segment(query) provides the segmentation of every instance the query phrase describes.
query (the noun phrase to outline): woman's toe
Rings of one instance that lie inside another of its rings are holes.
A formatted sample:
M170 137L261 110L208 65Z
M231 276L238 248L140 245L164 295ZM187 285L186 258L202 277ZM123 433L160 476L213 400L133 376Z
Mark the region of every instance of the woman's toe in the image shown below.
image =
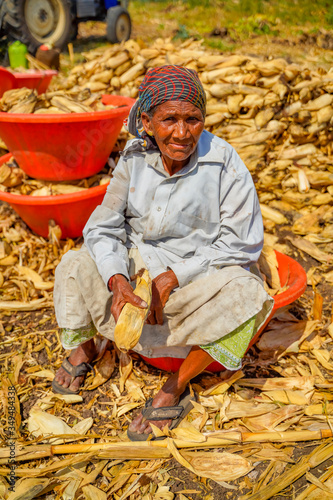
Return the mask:
M61 385L62 385L65 379L64 375L60 370L60 372L58 371L55 376L55 378L56 382L60 384Z
M62 384L61 384L64 388L68 388L69 387L71 382L71 378L69 377L70 378L66 378L68 377L64 378Z
M83 382L82 377L76 377L72 383L70 385L70 389L73 391L77 391L80 387L81 383Z
M134 419L131 423L129 427L129 430L133 432L137 432L141 433L140 428L140 427L145 424L142 421L143 417L141 411Z
M150 426L149 422L145 421L146 422L142 422L138 427L138 432L141 433L145 433L146 430L148 426Z

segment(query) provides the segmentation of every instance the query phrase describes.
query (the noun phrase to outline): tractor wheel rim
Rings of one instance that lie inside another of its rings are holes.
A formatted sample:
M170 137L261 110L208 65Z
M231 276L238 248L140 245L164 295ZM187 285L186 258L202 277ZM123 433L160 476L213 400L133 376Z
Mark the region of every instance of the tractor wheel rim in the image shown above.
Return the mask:
M116 26L116 36L117 40L122 41L124 41L128 39L129 35L129 24L128 17L124 14L123 14L119 16Z
M26 0L24 10L25 21L30 32L39 42L52 44L58 40L62 34L66 23L66 17L63 5L60 0Z

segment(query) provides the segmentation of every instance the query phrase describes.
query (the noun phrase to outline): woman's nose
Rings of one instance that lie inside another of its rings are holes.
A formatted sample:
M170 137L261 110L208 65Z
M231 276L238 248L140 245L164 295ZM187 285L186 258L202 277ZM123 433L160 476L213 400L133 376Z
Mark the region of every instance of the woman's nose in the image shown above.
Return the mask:
M177 138L182 139L183 139L187 136L188 130L186 123L182 120L178 120L174 132L174 134Z

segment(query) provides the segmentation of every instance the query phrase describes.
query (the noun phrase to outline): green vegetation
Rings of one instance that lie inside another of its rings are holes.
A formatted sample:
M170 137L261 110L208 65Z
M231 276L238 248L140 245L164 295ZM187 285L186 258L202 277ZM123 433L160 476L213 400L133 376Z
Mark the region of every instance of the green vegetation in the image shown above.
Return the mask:
M173 26L174 34L183 39L187 33L190 36L206 36L215 28L227 28L231 37L241 41L249 37L262 34L285 37L297 31L307 31L320 28L332 29L333 21L333 8L330 4L330 0L227 0L223 1L217 0L131 0L130 5L130 10L134 23L138 23L143 27L152 23L155 28L155 33L150 36L156 35L156 30L162 37Z
M333 9L332 0L134 0L130 0L129 7L133 28L132 37L138 41L153 42L159 37L182 41L191 38L204 39L204 45L220 52L232 52L246 49L252 53L275 57L288 57L294 60L311 60L316 66L321 64L328 69L333 65L332 51L327 50L320 53L311 51L311 45L305 50L303 45L297 42L303 34L305 40L319 34L324 29L333 34ZM102 46L108 45L105 38L105 24L101 22L87 22L82 25L82 37L74 42L75 63L84 60L83 52ZM71 67L68 56L63 54L64 66ZM316 44L315 38L311 43Z
M175 35L173 38L176 40L178 39L180 40L184 40L191 37L191 33L188 31L187 27L183 24L179 24L177 33Z
M205 40L205 45L214 49L216 49L221 52L232 52L236 49L236 44L228 43L224 41L220 38L210 38Z
M333 5L332 5L329 10L326 16L326 20L329 25L333 25Z

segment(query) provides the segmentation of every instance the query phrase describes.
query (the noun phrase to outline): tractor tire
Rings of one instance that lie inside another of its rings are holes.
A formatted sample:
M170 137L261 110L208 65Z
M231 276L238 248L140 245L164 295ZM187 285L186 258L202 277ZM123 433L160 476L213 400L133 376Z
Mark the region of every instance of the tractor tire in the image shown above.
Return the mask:
M12 0L4 0L0 2L1 6L1 35L6 37L8 41L20 40L21 42L26 44L29 52L34 55L38 47L38 45L30 38L28 33L25 28L22 20L20 20L18 14L19 10L18 1L17 3Z
M75 32L76 27L75 18L75 4L70 0L7 0L5 3L6 12L4 18L4 23L7 34L10 38L19 40L26 44L30 53L34 54L39 46L43 44L49 44L54 47L62 49L71 38Z
M118 6L109 8L107 12L107 40L111 43L119 43L123 41L127 41L130 37L131 33L131 20L128 11L120 5Z

